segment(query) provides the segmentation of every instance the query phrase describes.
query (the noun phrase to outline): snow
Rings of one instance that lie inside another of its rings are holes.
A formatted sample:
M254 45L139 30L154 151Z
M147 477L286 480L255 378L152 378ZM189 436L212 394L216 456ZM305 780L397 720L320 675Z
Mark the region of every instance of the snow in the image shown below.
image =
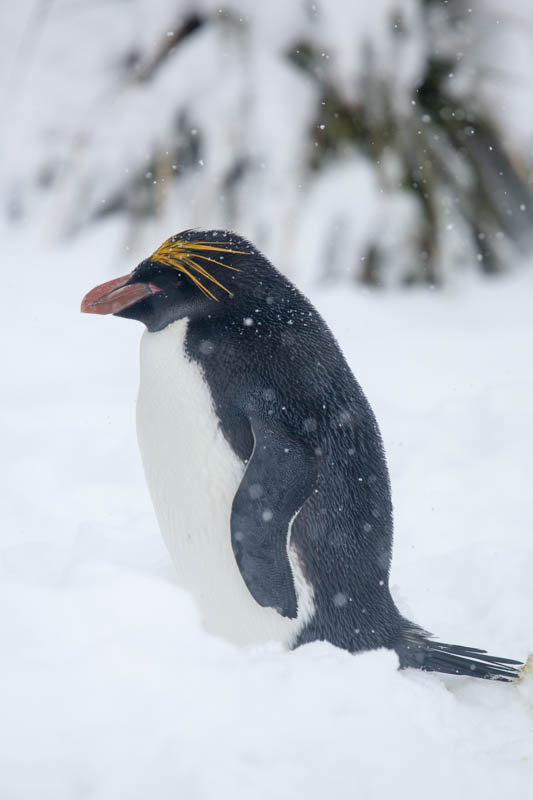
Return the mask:
M456 62L449 85L468 104L474 99L498 128L510 154L531 184L532 3L528 0L471 0L470 23L437 25L457 4L434 5L434 31L415 0L299 2L239 0L169 0L117 2L24 1L1 4L0 92L6 121L0 134L2 216L11 213L11 227L1 231L3 356L0 572L0 799L11 800L269 798L467 798L531 798L533 782L533 675L512 686L397 669L397 657L386 650L354 656L319 642L289 653L274 644L240 650L205 633L191 599L178 587L151 508L134 437L140 327L125 320L79 315L79 300L90 287L126 272L170 234L190 226L233 226L252 239L306 291L329 322L377 414L390 466L395 510L395 543L391 582L401 612L447 641L484 648L497 655L526 659L533 649L532 416L533 277L530 256L504 280L480 281L465 222L455 208L454 193L437 192L440 292L364 290L353 283L375 242L386 267L383 284L398 287L418 262L422 215L416 195L401 187L403 167L395 151L385 148L378 163L353 144L312 170L313 137L326 127L323 87L330 84L347 102L372 104L371 80L388 86L398 120L409 110L428 55L441 54ZM165 38L192 11L209 20L178 46L148 81L138 78L157 58ZM122 192L132 204L129 221L108 218L60 247L57 242L113 203ZM321 54L316 77L290 60L303 42ZM455 174L458 188L472 179L458 154L443 146L439 157ZM155 206L155 215L140 222L137 213L145 195ZM421 135L432 135L431 120L421 116Z
M505 143L516 151L521 150L527 155L529 166L529 183L531 183L531 159L532 135L530 110L533 102L533 88L531 77L533 66L533 49L531 45L533 30L533 6L529 0L474 0L471 4L474 18L478 17L479 31L471 36L472 48L465 54L466 60L465 69L475 87L480 90L481 100L501 132ZM494 59L494 53L507 54L503 59Z
M287 654L275 645L240 650L203 632L193 603L177 585L151 509L135 441L134 407L137 381L139 325L124 320L79 315L79 300L90 287L132 268L120 225L107 223L61 248L51 249L29 229L3 232L3 276L2 497L3 519L0 546L0 797L12 800L191 798L403 798L530 797L533 783L533 679L531 674L516 686L397 670L397 656L385 650L354 656L319 642ZM400 609L447 641L484 647L499 655L525 659L532 648L533 568L531 465L533 377L531 370L533 277L530 264L507 278L485 284L472 278L443 292L380 292L302 285L331 324L379 419L390 464L397 525L391 584Z

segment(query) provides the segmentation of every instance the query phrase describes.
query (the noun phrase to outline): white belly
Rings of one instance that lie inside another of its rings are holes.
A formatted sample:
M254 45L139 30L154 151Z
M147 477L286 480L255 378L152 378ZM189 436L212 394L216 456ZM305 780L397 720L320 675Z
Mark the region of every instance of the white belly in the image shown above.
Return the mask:
M260 607L250 594L239 572L231 546L230 519L232 502L246 467L232 450L220 430L209 388L197 363L187 358L183 347L188 320L181 320L156 333L144 332L141 343L141 368L137 412L137 434L149 490L163 537L176 566L180 583L195 596L207 630L241 644L277 640L290 644L312 612L312 592L303 579L293 554L289 553L301 611L295 621L284 618L272 609Z

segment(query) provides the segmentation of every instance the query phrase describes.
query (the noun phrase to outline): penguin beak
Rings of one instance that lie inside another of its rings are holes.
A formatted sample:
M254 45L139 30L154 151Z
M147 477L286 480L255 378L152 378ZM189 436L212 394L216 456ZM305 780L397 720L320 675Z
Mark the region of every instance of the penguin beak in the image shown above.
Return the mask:
M128 284L131 277L131 273L97 286L87 293L81 303L81 312L104 315L117 313L160 290L151 284L139 283Z

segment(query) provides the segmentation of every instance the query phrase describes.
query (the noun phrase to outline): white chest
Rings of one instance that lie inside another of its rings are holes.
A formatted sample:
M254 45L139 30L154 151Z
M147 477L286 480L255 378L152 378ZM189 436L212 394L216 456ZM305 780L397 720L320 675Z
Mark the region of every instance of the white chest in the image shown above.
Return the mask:
M144 332L141 343L140 384L137 407L137 434L149 490L162 534L176 566L180 583L194 595L208 630L241 644L273 640L289 643L303 625L304 609L296 620L287 620L273 610L259 606L248 591L236 564L231 546L230 519L232 502L246 467L233 451L220 430L210 391L198 363L187 358L184 347L187 320L181 320L156 333ZM297 588L301 581L294 558L290 556ZM309 617L309 602L304 616Z

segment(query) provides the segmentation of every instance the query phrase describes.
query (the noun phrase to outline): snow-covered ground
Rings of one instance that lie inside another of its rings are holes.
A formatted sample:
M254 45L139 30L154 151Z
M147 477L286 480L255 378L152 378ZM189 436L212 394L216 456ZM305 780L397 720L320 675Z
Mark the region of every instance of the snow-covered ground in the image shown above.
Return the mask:
M397 670L397 656L384 650L354 657L325 644L313 644L287 654L274 645L241 651L204 633L191 600L174 583L172 566L160 538L143 478L133 427L140 326L128 321L79 315L80 297L94 284L130 269L117 226L109 225L53 251L29 233L3 235L2 326L2 523L0 545L0 799L5 800L117 800L233 798L410 798L531 798L533 794L533 675L516 686ZM338 337L378 416L389 458L396 514L396 535L392 581L401 610L446 641L481 647L503 656L525 658L533 648L533 562L531 468L533 437L533 275L530 264L504 280L462 285L443 292L381 293L305 286Z

